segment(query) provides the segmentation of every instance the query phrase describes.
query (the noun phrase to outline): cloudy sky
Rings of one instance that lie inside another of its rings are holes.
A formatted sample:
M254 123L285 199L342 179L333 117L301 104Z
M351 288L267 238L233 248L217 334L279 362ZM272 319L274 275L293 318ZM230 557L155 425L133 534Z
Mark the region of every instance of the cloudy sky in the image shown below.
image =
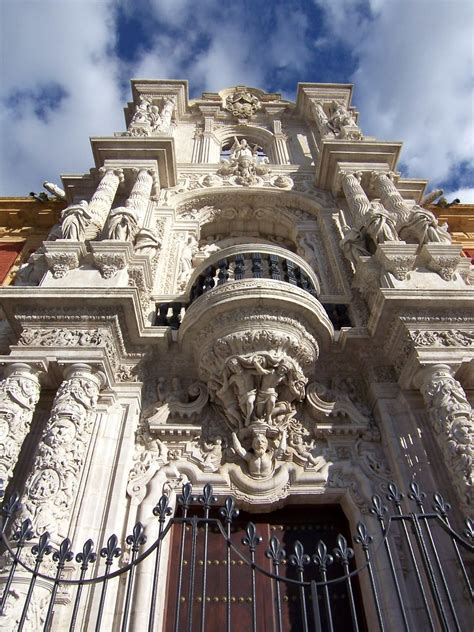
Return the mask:
M298 82L354 82L355 88L353 102L361 112L360 124L365 134L386 140L404 140L400 170L409 177L430 179L430 186L443 187L448 198L460 197L462 202L474 202L474 55L473 51L474 3L470 0L0 0L0 141L0 195L23 195L40 190L43 179L59 182L60 173L86 173L93 164L88 137L124 130L123 106L130 98L129 78L189 79L191 97L237 84L245 84L280 93L294 101Z

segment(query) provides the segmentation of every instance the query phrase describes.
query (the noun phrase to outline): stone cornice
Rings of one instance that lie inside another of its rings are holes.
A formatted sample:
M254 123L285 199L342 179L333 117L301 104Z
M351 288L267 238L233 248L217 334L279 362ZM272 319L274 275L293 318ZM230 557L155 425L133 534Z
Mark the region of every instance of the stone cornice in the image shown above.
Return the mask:
M96 327L102 322L107 323L111 318L116 319L123 337L125 347L132 353L142 353L152 340L154 344L167 346L169 341L169 332L167 328L150 327L145 322L140 304L138 292L135 288L110 288L106 290L89 288L85 293L83 288L51 288L5 287L0 289L0 306L15 334L20 335L26 319L40 327L43 323L53 323L56 328L62 323L80 325L85 328Z

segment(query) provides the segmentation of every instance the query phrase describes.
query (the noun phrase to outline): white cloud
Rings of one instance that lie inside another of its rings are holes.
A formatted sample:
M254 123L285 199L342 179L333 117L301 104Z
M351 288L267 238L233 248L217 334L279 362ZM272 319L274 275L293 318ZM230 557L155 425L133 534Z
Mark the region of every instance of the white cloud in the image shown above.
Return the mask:
M458 189L451 192L449 191L445 192L444 195L448 202L452 202L455 198L459 199L461 204L467 204L474 203L474 187L470 187L466 188Z
M361 125L366 133L385 140L403 140L402 162L406 165L409 176L430 179L434 185L457 176L458 171L474 168L474 66L472 36L474 21L474 6L470 0L392 0L386 3L379 0L338 0L328 3L324 0L315 0L325 13L327 26L341 42L350 42L357 64L353 78L355 85L355 102L361 112Z
M89 136L110 134L123 127L123 98L118 87L118 64L108 53L114 42L113 13L110 3L102 1L92 2L27 2L23 0L5 1L1 2L2 78L0 85L0 128L3 146L9 149L2 152L0 171L2 179L1 187L3 195L27 195L30 190L41 190L41 183L45 179L58 182L60 173L88 171L92 163ZM47 93L48 85L59 85L67 95L45 119L35 112L36 100L27 97L28 91ZM16 93L22 107L12 107L12 97Z

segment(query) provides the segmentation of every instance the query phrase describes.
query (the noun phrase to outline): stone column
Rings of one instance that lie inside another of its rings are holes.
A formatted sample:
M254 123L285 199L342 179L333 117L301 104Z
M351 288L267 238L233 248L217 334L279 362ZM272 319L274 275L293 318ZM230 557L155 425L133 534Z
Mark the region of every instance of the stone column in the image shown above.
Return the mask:
M464 506L472 506L472 486L474 481L473 470L474 444L474 418L471 406L461 385L453 376L452 370L448 365L438 364L422 369L417 377L417 383L423 396L433 431L439 446L444 456L447 469L452 479L455 488Z
M138 172L137 178L130 194L125 204L126 207L132 210L136 213L139 222L143 221L147 209L156 175L154 169L140 169Z
M363 224L365 215L369 212L370 206L370 202L366 194L361 185L362 176L362 172L352 172L354 173L343 172L341 175L341 181L344 194L357 226L359 227Z
M10 365L6 369L6 377L0 383L0 477L4 482L5 488L10 479L24 440L30 429L33 414L40 395L40 385L36 372L27 364L18 362Z
M20 519L30 518L37 536L47 530L56 541L65 537L68 532L72 510L93 429L94 413L100 390L104 383L105 379L102 373L95 373L88 364L77 363L68 367L65 373L65 377L56 394L49 419L42 435L31 473L27 481L22 502L23 507Z
M381 203L377 201L369 201L367 196L361 185L362 172L356 172L354 173L342 173L341 176L342 187L350 209L354 218L356 228L369 236L375 245L391 241L400 241L395 226L395 222Z
M334 132L330 128L328 122L328 118L324 111L322 104L316 101L311 100L311 107L320 135L322 139L327 138L334 138L335 136Z
M124 178L122 169L113 169L102 167L99 171L103 176L96 190L89 203L89 211L92 217L92 221L89 227L87 238L94 239L102 230L113 202L118 187Z
M410 209L397 189L393 180L393 174L389 173L373 173L373 181L377 195L379 196L382 204L390 211L395 214L397 223L397 228L406 221L407 221L410 215Z
M133 242L136 234L145 216L154 181L154 171L151 169L139 169L134 172L138 174L130 194L124 206L114 208L109 214L107 220L104 231L105 239Z

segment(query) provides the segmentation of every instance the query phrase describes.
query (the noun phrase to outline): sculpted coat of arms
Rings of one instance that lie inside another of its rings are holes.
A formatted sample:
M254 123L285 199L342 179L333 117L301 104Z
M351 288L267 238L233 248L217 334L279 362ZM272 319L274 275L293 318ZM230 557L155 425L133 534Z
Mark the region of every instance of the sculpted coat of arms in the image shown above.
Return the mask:
M259 99L254 95L243 89L237 89L232 95L228 96L225 102L225 108L232 113L233 116L241 118L250 118L261 106Z

